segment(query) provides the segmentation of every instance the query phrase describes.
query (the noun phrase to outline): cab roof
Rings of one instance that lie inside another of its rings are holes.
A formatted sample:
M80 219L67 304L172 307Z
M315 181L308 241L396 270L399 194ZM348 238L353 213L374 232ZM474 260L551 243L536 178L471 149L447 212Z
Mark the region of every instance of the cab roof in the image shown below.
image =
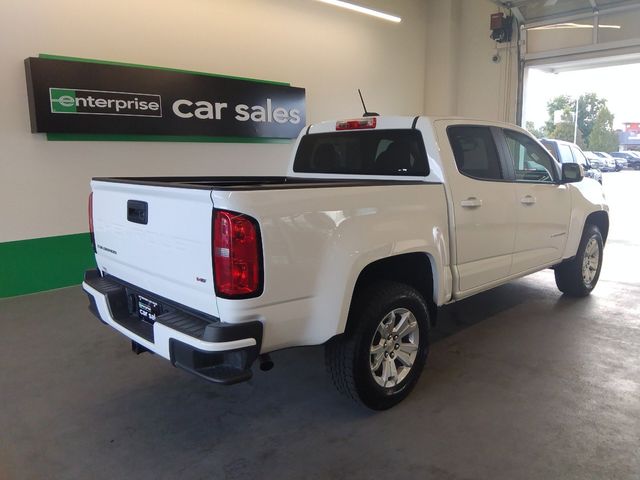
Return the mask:
M463 124L491 125L492 126L513 128L521 130L522 128L516 125L497 121L474 118L451 116L432 116L430 115L406 116L378 115L380 116L358 117L356 116L347 118L323 121L309 125L303 133L308 134L336 132L338 123L349 121L360 121L364 120L375 119L375 127L368 127L371 129L399 129L414 128L420 122L426 121L431 124L440 120ZM345 132L353 129L344 129Z

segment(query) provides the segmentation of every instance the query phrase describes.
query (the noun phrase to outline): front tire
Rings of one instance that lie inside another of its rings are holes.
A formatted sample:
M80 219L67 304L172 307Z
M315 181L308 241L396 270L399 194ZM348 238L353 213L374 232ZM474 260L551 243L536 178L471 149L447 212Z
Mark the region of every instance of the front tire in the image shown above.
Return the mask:
M425 299L413 288L405 284L384 281L363 288L356 296L349 315L348 330L345 334L332 339L326 346L326 365L334 384L340 392L373 410L384 410L392 407L407 397L417 382L424 367L428 353L429 315Z
M570 261L558 265L555 269L555 278L558 289L567 295L577 297L583 297L589 295L596 285L598 281L601 269L603 256L603 241L602 236L598 228L594 225L586 225L576 256Z

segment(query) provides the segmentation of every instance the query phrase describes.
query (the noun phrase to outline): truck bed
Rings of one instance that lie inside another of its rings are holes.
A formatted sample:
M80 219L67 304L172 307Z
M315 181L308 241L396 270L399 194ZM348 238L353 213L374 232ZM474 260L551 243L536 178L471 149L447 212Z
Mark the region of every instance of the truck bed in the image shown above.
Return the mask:
M414 185L435 182L429 182L410 180L366 180L310 178L278 177L274 176L252 177L243 176L225 177L221 176L211 177L200 176L196 177L177 177L93 177L93 181L120 183L136 185L159 186L182 188L210 190L214 189L227 191L232 190L242 191L249 190L265 190L311 188L322 188L375 186L392 185Z

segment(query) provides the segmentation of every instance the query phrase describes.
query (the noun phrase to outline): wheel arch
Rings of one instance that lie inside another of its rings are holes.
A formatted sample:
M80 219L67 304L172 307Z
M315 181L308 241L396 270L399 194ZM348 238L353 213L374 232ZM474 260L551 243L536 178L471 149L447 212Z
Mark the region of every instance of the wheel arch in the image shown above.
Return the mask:
M350 302L350 310L353 306L354 300L359 290L376 281L384 280L397 282L406 284L416 289L423 297L428 306L431 326L435 324L437 311L436 300L438 296L438 282L437 271L433 257L428 252L413 252L394 255L371 262L362 269L355 283ZM345 328L345 332L352 328L349 316Z
M587 225L595 225L600 231L603 240L603 244L605 243L608 236L609 228L609 217L607 211L597 211L588 215L585 221L585 229Z

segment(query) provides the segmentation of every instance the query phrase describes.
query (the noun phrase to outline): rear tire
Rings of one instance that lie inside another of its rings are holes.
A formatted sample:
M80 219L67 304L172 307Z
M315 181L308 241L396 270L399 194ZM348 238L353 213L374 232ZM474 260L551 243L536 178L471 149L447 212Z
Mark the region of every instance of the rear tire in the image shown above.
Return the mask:
M567 295L577 297L583 297L589 295L596 285L598 281L601 269L603 256L603 241L602 236L598 228L594 225L586 225L583 234L576 256L571 260L558 265L555 269L555 278L558 289Z
M429 315L426 301L415 289L405 284L383 281L365 287L356 294L350 313L347 332L329 341L326 346L325 355L327 369L335 386L340 392L373 410L384 410L392 407L407 397L416 384L424 367L428 353Z

